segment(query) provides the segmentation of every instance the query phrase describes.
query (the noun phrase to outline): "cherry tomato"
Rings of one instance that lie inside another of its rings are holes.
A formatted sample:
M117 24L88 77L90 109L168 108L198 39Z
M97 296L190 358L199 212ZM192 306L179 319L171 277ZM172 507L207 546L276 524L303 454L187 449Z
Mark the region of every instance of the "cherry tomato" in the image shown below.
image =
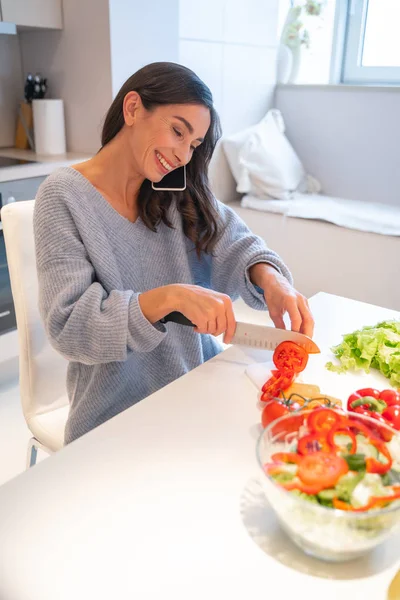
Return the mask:
M398 430L400 430L400 405L391 405L382 413L382 417L393 427Z
M297 410L301 408L299 404L295 403L287 404L278 400L273 400L268 402L263 410L261 420L263 428L267 427L271 423L280 417L284 416L290 412Z
M388 390L383 390L380 394L380 399L386 402L386 403L388 407L394 405L400 405L400 393L394 390L386 389Z
M291 341L284 341L278 345L274 352L273 361L278 370L283 371L287 370L299 373L305 369L308 361L308 354L305 349Z
M347 462L342 458L333 453L319 452L314 452L305 456L299 464L297 474L301 481L308 485L320 485L324 488L334 487L340 477L348 472L349 468Z
M308 415L307 419L307 423L311 431L318 433L325 433L331 429L333 425L337 425L342 421L342 417L336 412L328 408L321 407L314 410Z

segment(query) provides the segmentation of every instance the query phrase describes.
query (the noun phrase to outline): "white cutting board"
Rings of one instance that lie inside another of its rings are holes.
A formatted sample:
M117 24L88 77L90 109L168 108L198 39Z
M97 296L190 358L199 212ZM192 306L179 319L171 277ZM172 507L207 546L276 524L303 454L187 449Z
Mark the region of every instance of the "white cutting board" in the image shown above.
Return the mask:
M388 379L378 371L373 368L368 375L364 371L350 372L340 374L326 370L325 364L330 361L336 363L333 354L316 354L314 355L309 355L309 360L306 369L296 378L295 382L317 385L321 388L321 393L336 397L342 400L344 408L346 405L347 399L350 394L359 389L367 387L372 387L380 390L387 389L392 389ZM271 369L275 368L273 362L268 362L250 364L246 369L246 373L260 394L263 385L271 375Z

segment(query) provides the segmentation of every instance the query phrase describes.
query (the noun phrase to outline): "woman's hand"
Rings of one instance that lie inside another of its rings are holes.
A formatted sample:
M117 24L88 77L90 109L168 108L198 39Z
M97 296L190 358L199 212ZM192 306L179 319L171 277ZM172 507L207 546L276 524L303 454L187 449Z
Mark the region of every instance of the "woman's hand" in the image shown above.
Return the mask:
M264 290L264 297L272 320L276 328L286 329L283 317L287 311L291 322L291 329L312 337L314 329L314 321L306 298L294 289L284 276L279 273L274 267L265 263L259 263L250 268L250 273L251 281Z
M199 333L207 333L216 336L224 334L224 343L229 344L235 332L236 322L230 297L226 295L199 286L183 284L171 284L144 292L139 297L139 304L144 315L150 323L155 323L171 312L178 311L196 325L195 331Z
M229 296L199 286L182 284L178 284L174 286L175 290L175 308L196 325L195 331L199 333L207 333L216 336L224 334L224 343L229 344L235 332L236 326L236 322L233 310L232 302Z

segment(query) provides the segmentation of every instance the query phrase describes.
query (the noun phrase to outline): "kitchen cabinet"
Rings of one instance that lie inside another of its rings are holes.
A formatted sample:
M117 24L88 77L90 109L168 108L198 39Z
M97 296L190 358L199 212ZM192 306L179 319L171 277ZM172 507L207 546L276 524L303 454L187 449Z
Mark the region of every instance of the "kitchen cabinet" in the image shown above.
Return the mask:
M37 28L62 29L62 0L0 0L0 12L2 21L13 23L19 26L23 26Z
M12 181L0 182L0 207L14 201L27 200L31 200L35 198L38 189L40 185L46 177L42 176L40 177L34 177Z

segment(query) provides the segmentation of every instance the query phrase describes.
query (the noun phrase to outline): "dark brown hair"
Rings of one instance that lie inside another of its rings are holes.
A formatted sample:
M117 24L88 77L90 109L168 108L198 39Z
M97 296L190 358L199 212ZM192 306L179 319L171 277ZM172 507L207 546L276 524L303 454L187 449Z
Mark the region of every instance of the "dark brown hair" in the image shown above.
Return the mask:
M214 108L211 91L193 71L181 65L167 62L160 62L150 64L136 72L125 82L116 96L106 116L102 132L102 148L111 141L124 126L123 102L127 93L134 90L140 95L144 108L150 111L160 105L181 104L199 104L209 108L211 123L203 142L193 153L192 158L186 167L187 189L181 192L154 191L149 181L145 180L141 187L138 198L139 214L145 225L153 231L157 231L157 226L162 220L168 227L172 226L166 214L174 198L182 218L184 234L194 243L198 256L202 252L211 253L219 236L219 219L215 201L208 182L208 167L217 142L221 134L220 120Z

